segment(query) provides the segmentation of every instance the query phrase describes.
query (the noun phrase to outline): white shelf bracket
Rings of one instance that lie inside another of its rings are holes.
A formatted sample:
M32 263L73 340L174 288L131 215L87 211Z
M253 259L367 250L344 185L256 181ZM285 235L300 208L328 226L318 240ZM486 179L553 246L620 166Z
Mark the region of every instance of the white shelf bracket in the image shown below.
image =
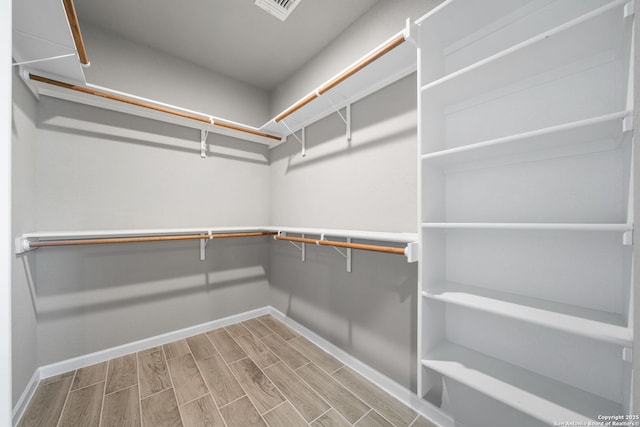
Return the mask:
M628 246L632 246L633 244L633 232L632 230L628 230L623 233L623 245Z
M299 245L292 241L288 241L290 244L296 248L301 251L301 261L305 262L306 258L306 247L304 242ZM287 236L286 232L279 231L277 234L279 236ZM301 234L301 238L305 238L305 234ZM275 235L274 238L275 240Z
M415 23L411 21L411 18L407 18L406 21L406 26L404 32L404 36L405 40L410 42L410 43L416 47L418 46L418 40L417 33L418 27Z
M281 123L287 128L290 133L301 145L302 149L301 153L302 157L306 157L306 150L305 131L305 127L301 127L301 138L298 137L285 122L286 121L282 120Z
M346 109L345 113L346 117L342 114L337 106L333 101L329 95L325 95L329 102L336 112L346 125L346 137L347 141L351 141L351 103L346 103Z
M333 249L346 259L346 271L350 273L352 272L352 249L347 247L346 252L342 252L338 247L332 246ZM347 243L351 243L352 242L352 238L351 237L347 237L346 239ZM322 234L320 240L326 240L324 234ZM318 244L319 246L319 243L315 243Z
M629 132L633 130L633 116L629 114L630 115L626 115L623 119L623 131L624 133Z
M213 238L212 232L211 229L208 233L208 239L200 239L200 260L203 261L206 259L206 247L208 242Z
M634 362L633 361L633 349L629 347L624 347L622 353L622 357L623 361L630 363Z
M19 237L15 239L15 254L21 254L29 251L33 249L30 246L30 241L25 237Z
M210 130L210 127L214 124L214 120L210 117L210 123L207 127L206 129L202 129L201 132L201 156L202 158L206 158L208 149L206 141Z
M417 242L410 242L412 243L408 243L405 249L404 253L407 258L407 262L411 263L416 262L418 261L420 256L419 249L419 243Z

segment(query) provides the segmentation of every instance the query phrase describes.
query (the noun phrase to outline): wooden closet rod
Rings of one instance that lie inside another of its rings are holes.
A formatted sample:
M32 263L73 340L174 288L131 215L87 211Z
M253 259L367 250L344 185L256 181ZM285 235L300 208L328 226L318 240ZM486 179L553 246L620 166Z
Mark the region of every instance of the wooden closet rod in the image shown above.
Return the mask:
M44 241L29 241L29 248L65 246L91 245L104 244L129 243L167 241L190 240L228 238L244 237L267 236L277 234L273 232L248 232L244 233L207 234L185 235L151 236L113 238L91 239L60 240Z
M403 248L362 244L334 241L295 237L277 235L273 237L277 240L291 241L296 242L314 244L347 248L363 250L379 252L402 255L405 255L405 249Z
M211 124L211 117L197 115L176 110L133 99L86 87L68 83L29 73L29 78L35 81L60 87L120 102L161 112L204 123ZM214 120L213 125L268 138L280 141L281 137L261 132L241 126L220 121Z
M320 95L325 93L345 80L395 48L406 41L404 34L400 34L395 38L372 54L338 76L320 87L315 92L308 95L275 117L274 120L277 123L315 99Z
M87 54L82 35L73 0L63 0L62 2L65 10L70 27L72 35L81 64L88 66L90 63Z

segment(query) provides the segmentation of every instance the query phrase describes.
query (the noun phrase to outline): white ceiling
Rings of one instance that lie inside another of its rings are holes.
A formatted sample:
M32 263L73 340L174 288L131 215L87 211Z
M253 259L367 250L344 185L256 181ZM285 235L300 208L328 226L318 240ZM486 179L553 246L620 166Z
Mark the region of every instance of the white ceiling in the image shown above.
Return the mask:
M379 0L303 0L284 23L253 4L253 0L77 0L75 4L81 27L84 22L97 26L138 43L159 50L265 90L270 90L285 80L325 47L351 24L370 9Z

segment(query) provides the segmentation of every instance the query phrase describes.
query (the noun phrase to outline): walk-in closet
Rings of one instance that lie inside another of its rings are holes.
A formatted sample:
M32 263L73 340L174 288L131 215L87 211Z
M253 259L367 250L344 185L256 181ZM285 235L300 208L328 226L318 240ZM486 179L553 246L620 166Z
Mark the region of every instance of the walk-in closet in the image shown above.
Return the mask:
M181 1L8 0L0 2L0 46L12 55L0 78L11 103L2 104L5 170L0 182L4 202L0 323L0 425L19 427L202 426L229 427L436 427L640 426L635 269L636 156L635 69L636 0L189 0Z

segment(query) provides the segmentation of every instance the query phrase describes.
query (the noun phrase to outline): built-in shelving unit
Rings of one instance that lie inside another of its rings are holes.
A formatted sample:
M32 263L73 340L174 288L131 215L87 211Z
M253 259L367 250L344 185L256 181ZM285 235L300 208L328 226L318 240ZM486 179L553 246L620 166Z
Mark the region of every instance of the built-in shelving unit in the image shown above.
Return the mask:
M633 333L632 277L633 223L632 177L633 111L633 2L622 0L492 0L487 2L448 0L418 21L418 69L420 228L421 260L419 271L418 342L418 393L461 425L551 425L555 422L597 420L598 416L630 413Z

